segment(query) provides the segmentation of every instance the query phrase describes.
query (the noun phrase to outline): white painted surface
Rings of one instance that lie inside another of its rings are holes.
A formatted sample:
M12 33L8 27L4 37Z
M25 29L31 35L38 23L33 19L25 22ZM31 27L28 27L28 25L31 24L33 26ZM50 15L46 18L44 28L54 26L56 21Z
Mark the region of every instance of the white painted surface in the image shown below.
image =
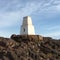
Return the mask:
M35 35L35 32L34 27L32 23L31 17L27 16L23 18L23 22L21 26L20 35Z

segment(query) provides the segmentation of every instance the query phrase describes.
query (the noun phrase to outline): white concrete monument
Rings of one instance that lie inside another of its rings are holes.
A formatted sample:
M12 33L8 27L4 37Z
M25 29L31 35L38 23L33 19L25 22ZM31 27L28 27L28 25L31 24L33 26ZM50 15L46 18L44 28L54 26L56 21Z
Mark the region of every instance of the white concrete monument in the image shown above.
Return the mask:
M21 26L20 35L35 35L35 32L34 27L32 23L31 17L27 16L23 18L23 22Z

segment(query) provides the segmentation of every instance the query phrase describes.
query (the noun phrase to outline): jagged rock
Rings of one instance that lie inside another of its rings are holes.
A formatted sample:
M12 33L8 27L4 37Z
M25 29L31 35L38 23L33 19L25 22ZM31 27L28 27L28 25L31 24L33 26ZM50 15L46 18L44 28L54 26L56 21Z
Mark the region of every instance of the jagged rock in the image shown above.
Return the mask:
M53 39L50 37L44 37L37 35L16 35L14 34L10 37L12 38L6 38L0 37L0 60L60 60L60 38L59 40Z

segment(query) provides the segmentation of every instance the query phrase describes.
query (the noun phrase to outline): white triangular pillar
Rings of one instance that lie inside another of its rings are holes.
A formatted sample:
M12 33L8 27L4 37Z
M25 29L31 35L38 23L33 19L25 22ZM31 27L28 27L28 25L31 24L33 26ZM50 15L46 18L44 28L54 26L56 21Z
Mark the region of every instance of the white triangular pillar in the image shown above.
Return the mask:
M23 18L23 22L21 26L20 35L35 35L35 32L34 27L32 23L31 17L27 16Z

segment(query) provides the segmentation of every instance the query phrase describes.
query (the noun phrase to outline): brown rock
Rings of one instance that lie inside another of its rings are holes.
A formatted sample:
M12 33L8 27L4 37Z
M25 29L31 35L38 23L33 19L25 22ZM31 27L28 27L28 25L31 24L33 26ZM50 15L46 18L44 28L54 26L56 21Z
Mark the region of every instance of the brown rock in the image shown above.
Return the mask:
M0 37L0 60L60 60L60 40L53 39L50 37L44 37L37 35L16 35L14 34L10 37L12 38L6 38Z

